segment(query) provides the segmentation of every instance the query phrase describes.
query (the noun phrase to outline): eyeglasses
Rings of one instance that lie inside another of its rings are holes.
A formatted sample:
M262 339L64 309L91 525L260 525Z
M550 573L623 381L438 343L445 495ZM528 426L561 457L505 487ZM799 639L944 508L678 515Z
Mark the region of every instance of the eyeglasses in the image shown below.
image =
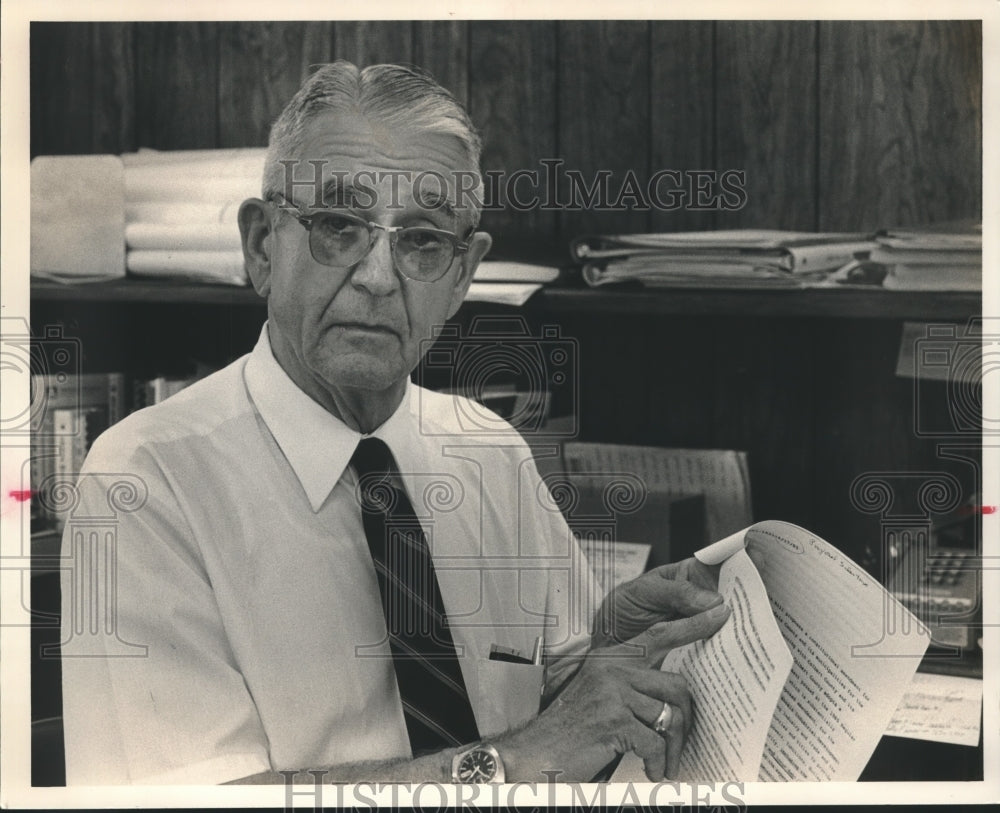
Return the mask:
M376 230L384 231L390 235L391 254L396 269L405 277L416 282L432 283L442 278L450 267L456 255L467 251L470 245L452 232L426 227L385 226L344 211L324 211L309 215L283 196L277 195L284 203L280 208L294 210L290 213L308 231L310 252L315 261L328 267L347 268L356 265L370 252L374 244Z

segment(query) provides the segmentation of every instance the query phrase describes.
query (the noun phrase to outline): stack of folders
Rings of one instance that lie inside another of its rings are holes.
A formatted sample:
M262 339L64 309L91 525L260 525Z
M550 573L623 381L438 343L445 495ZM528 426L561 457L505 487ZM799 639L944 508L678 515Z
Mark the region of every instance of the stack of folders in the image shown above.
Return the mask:
M819 233L750 229L683 233L585 236L572 241L571 254L582 267L583 279L592 286L636 280L647 286L710 288L795 288L816 282L855 259L867 256L875 246L871 235L859 233Z
M888 272L883 283L884 287L903 290L930 290L937 291L982 290L982 226L978 223L951 223L912 229L888 229L877 235L877 246L870 259L888 266Z
M179 277L192 280L240 285L247 285L237 216L242 200L259 195L266 151L261 148L159 152L151 149L121 156L124 166L126 268L131 275L150 277Z

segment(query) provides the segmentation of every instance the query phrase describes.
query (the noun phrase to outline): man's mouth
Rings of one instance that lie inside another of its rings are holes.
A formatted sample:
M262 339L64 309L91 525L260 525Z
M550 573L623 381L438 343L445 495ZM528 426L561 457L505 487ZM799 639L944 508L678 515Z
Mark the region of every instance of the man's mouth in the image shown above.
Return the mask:
M341 322L332 327L345 330L349 330L397 335L397 331L393 328L384 324L356 322Z

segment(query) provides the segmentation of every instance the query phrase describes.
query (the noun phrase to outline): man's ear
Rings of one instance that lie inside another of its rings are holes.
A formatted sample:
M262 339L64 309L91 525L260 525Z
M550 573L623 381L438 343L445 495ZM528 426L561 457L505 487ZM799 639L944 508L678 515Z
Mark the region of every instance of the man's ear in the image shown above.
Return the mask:
M451 301L448 313L449 319L457 312L465 297L479 263L488 252L492 244L492 237L486 232L480 232L476 231L469 240L470 247L465 253L462 258L460 273L454 284Z
M238 220L245 266L253 286L258 294L265 298L269 295L271 284L271 257L273 230L270 204L258 198L254 198L243 201L238 213Z

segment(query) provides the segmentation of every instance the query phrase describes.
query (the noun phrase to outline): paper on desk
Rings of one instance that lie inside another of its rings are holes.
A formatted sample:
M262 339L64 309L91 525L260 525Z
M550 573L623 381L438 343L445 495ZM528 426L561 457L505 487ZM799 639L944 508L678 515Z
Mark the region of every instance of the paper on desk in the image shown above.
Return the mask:
M982 379L983 336L970 335L966 326L952 323L926 323L904 322L895 372L896 377L912 378L969 384L978 384ZM948 363L940 363L943 358Z
M720 570L719 589L732 613L725 625L712 638L672 650L663 662L663 670L681 674L686 678L692 697L695 715L675 781L753 781L757 779L768 730L766 723L773 715L792 666L792 657L770 609L767 594L757 570L740 543L738 551L727 558ZM646 781L641 760L632 752L623 758L611 781Z
M579 543L595 575L606 591L613 587L635 578L644 572L652 546L648 544L579 538Z
M542 286L537 284L495 282L479 282L473 281L464 300L471 301L487 302L517 306L521 306Z
M709 538L718 539L748 526L751 522L749 474L745 452L726 450L691 450L609 444L569 443L563 448L567 471L576 473L597 472L628 472L640 476L650 491L674 494L704 494L707 516L707 533Z
M917 672L885 731L886 735L975 747L979 743L983 689L982 680Z

